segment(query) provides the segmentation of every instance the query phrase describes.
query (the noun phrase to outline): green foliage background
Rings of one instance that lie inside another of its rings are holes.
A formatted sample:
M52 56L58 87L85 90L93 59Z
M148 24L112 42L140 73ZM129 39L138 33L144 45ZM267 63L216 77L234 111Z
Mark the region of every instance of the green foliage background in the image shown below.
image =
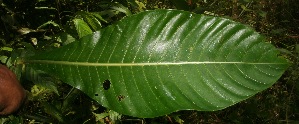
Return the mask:
M270 88L243 102L223 110L214 112L184 111L177 112L157 118L145 119L121 115L105 108L99 105L79 91L59 81L39 72L32 72L32 75L25 76L35 80L33 83L22 77L20 77L22 84L28 92L28 99L24 106L20 111L13 115L0 118L0 122L7 123L42 123L46 122L59 123L170 123L239 123L243 122L254 123L298 123L299 113L299 104L298 98L299 93L298 70L299 44L297 45L299 37L299 20L297 8L299 8L299 3L295 0L277 0L273 1L269 0L233 0L229 1L225 0L163 0L159 1L153 0L103 0L99 1L95 0L88 1L74 0L55 0L55 2L48 0L0 0L0 14L1 18L0 29L0 57L1 63L12 66L12 60L17 56L24 54L30 54L37 50L49 50L66 44L94 31L112 24L126 16L151 9L181 9L196 13L229 18L242 23L249 25L259 32L267 37L269 42L273 44L282 51L280 53L291 61L292 65L280 80ZM77 32L83 26L92 28L83 32ZM18 52L26 48L26 53Z

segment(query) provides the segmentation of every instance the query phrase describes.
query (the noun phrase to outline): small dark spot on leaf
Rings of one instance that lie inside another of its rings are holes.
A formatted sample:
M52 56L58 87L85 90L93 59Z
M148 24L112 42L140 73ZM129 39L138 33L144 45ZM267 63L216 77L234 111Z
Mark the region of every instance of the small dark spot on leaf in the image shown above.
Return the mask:
M98 94L95 94L95 96L98 96Z
M118 101L122 101L125 97L124 95L119 95L117 96L118 100Z
M103 82L103 86L104 90L108 90L110 87L111 82L108 80L106 80Z

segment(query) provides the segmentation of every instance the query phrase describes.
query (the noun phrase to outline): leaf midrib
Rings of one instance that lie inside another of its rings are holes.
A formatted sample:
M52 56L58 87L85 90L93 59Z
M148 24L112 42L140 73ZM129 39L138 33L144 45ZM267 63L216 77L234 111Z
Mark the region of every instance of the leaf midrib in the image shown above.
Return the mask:
M158 66L175 65L192 65L209 64L235 64L252 65L284 65L287 63L263 63L245 62L213 62L209 61L197 62L160 62L142 63L98 63L84 62L80 62L62 61L44 60L28 60L22 63L27 64L32 64L36 63L43 64L51 64L68 65L86 66Z

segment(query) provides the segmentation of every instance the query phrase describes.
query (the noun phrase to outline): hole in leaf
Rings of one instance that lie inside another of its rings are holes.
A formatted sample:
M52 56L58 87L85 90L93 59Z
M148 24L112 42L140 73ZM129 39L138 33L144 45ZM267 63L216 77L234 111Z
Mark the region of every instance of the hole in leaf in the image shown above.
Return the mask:
M111 82L108 80L106 80L103 82L103 86L104 90L108 90L110 87Z

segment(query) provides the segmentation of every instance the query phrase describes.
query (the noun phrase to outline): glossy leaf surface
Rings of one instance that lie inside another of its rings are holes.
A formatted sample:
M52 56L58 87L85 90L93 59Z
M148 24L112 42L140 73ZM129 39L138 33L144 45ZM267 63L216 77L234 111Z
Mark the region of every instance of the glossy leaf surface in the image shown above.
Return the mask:
M276 82L288 66L287 60L277 57L278 51L270 44L265 42L265 38L246 26L223 18L192 14L188 12L173 10L156 10L152 11L143 12L139 14L127 17L116 23L90 35L83 37L80 41L74 42L63 47L49 52L44 52L29 58L24 58L23 61L27 68L31 68L44 71L59 78L63 81L81 90L104 106L123 114L140 117L154 117L180 110L191 109L203 111L213 111L222 109L244 100L257 93L269 87Z

